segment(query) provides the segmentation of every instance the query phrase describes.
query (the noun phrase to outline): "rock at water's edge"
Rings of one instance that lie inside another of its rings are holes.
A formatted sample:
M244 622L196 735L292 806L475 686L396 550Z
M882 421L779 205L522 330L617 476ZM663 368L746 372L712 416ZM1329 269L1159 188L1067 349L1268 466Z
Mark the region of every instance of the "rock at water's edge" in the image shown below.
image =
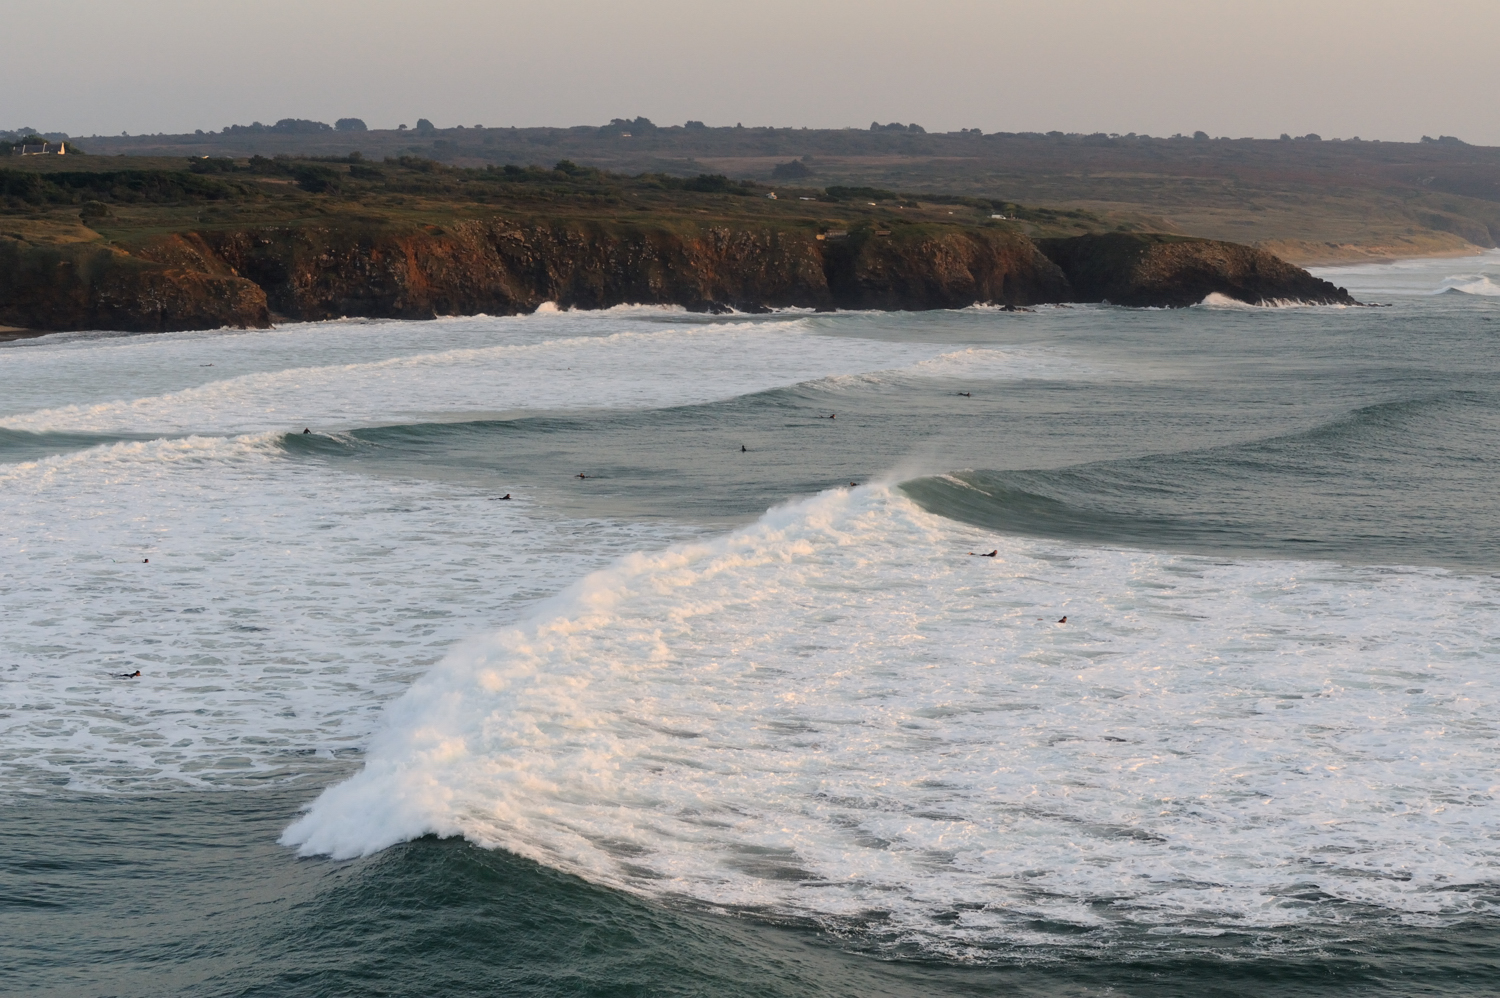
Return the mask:
M1359 305L1346 291L1264 251L1240 244L1161 234L1110 233L1038 240L1038 247L1065 272L1078 302L1106 302L1130 307L1184 307L1194 305L1215 293L1252 305L1288 303Z

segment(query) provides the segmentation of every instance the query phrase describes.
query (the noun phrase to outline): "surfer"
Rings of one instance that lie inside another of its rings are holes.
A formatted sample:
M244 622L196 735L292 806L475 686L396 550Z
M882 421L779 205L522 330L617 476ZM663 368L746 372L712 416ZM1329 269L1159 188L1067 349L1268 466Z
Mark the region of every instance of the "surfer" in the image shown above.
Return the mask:
M998 548L990 552L976 555L974 552L969 552L970 556L975 556L991 558L996 558L998 555Z
M511 494L507 493L500 497L493 497L490 501L504 501L511 500L512 498Z
M140 670L136 670L135 672L127 674L116 674L116 678L130 679L131 678L137 678L141 676Z
M590 477L583 473L580 473L575 476L580 479L585 479Z
M1069 618L1065 615L1059 619L1056 623L1062 624L1066 624Z
M310 432L310 428L304 428L303 433L303 435L310 435L311 431Z
M747 448L746 446L742 444L741 451L742 453L747 452Z
M972 392L958 392L957 395L964 397L972 397Z

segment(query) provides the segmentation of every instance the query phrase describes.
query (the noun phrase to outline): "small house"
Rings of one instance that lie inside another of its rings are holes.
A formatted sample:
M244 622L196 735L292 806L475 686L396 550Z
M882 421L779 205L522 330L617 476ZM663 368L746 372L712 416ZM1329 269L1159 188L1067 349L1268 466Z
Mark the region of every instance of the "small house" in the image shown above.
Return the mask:
M28 142L14 148L18 155L47 155L51 154L62 155L66 154L66 142L59 142L55 148L49 141L43 140L39 142Z

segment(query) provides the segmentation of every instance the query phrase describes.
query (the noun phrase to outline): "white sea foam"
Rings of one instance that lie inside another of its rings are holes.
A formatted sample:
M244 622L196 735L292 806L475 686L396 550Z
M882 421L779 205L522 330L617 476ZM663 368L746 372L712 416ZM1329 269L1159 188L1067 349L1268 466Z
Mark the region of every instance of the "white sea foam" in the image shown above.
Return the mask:
M1196 306L1209 309L1258 311L1267 309L1344 308L1349 306L1341 305L1327 305L1295 299L1265 299L1255 303L1248 303L1217 292L1211 292Z
M420 321L359 319L285 325L269 330L192 332L140 335L93 333L68 334L0 345L0 415L125 398L145 398L258 373L317 367L335 368L477 348L534 346L552 341L603 337L624 331L664 331L708 325L703 318L656 307L622 306L609 310L494 317L481 315Z
M1044 377L1078 367L1042 354L982 349L943 353L941 346L812 334L797 320L748 324L690 325L398 356L366 362L260 371L158 395L73 404L0 418L0 425L13 430L115 433L245 433L310 425L330 431L382 423L455 418L529 410L663 406L715 400L826 376L907 367L931 376Z
M674 527L547 519L523 499L497 503L464 488L345 475L320 464L285 460L272 434L231 439L198 437L122 444L0 468L0 758L0 792L64 783L78 790L236 783L318 770L319 759L359 750L378 716L378 708L478 626L514 620L524 607L625 551L685 535ZM140 680L112 678L140 668Z
M1500 295L1500 250L1490 250L1480 255L1456 258L1421 258L1374 264L1362 264L1310 269L1313 275L1347 287L1353 295L1433 295L1454 289L1477 295Z
M694 527L558 520L522 503L494 504L464 488L348 475L320 462L287 460L277 431L124 443L0 467L0 779L0 790L58 781L89 788L239 781L313 769L306 755L359 750L381 703L397 694L461 636L514 619L520 609L627 550L697 533ZM713 324L644 308L595 313L411 323L333 323L269 331L73 341L6 355L0 379L31 401L85 400L11 416L13 427L152 433L229 433L237 429L381 421L420 407L453 413L479 406L657 405L784 384L834 371L889 368L939 375L1027 376L1049 362L1022 351L961 350L808 333L805 319ZM115 392L196 380L172 391L112 402ZM287 361L331 360L345 351L355 362L286 368ZM241 374L202 384L206 364ZM110 678L138 667L146 674L139 683Z
M670 405L723 398L838 372L897 365L933 355L935 348L810 335L795 328L795 320L785 324L702 326L563 339L534 344L470 348L367 362L254 373L162 395L53 408L5 418L2 425L15 430L160 433L242 433L307 423L331 429L471 413L539 409Z
M459 647L389 707L360 774L325 791L283 839L306 854L358 856L431 831L513 851L604 884L650 894L877 927L876 935L951 953L1034 936L1033 919L1097 925L1115 919L1205 929L1337 918L1370 905L1409 919L1489 909L1500 866L1495 772L1500 765L1500 647L1490 626L1500 600L1498 583L1430 570L1380 570L1285 562L1237 562L986 536L924 513L895 491L868 487L789 505L726 537L626 558L538 609L526 623ZM997 546L997 559L967 556Z
M1076 378L1082 376L1098 376L1108 372L1096 363L1079 360L1061 352L980 347L971 347L944 353L936 357L916 362L905 370L913 374L928 377L1000 381L1004 380Z

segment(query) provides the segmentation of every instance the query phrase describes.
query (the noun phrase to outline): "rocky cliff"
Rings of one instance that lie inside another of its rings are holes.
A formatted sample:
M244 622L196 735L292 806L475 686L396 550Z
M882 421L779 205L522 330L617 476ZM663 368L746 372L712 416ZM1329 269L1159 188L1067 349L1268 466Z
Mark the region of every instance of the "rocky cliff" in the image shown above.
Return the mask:
M910 229L888 235L872 229L820 240L813 232L767 228L638 226L616 223L525 223L493 219L414 229L303 226L204 233L200 245L156 244L140 251L149 258L185 262L183 252L204 253L203 268L222 264L264 288L274 314L304 320L349 316L429 317L442 314L529 312L547 300L565 307L602 308L624 303L677 304L700 310L728 308L753 311L779 307L909 309L961 307L982 301L1026 304L1065 299L1068 285L1060 270L1026 238L1001 229Z
M1357 304L1344 289L1323 281L1267 252L1233 243L1157 234L1111 233L1038 241L1039 248L1065 272L1077 300L1137 307L1184 307L1196 304L1215 293L1250 304L1268 304L1291 301L1316 304Z
M233 327L263 327L271 325L266 293L253 282L231 273L163 264L94 243L76 243L53 246L31 246L19 241L0 240L0 325L51 331L94 329L152 332Z
M138 331L265 326L275 319L318 320L349 316L421 318L452 314L529 312L548 300L565 307L600 308L627 303L679 304L695 310L761 310L778 307L921 310L993 303L1019 306L1051 302L1107 300L1120 305L1190 305L1215 292L1252 303L1287 298L1313 302L1350 302L1347 294L1264 252L1233 244L1165 237L1116 234L1034 242L1006 227L914 225L819 235L806 229L684 223L637 224L615 221L523 221L496 217L433 225L400 225L382 221L208 229L154 237L127 251L90 244L40 247L0 240L0 323L46 330L102 328Z

